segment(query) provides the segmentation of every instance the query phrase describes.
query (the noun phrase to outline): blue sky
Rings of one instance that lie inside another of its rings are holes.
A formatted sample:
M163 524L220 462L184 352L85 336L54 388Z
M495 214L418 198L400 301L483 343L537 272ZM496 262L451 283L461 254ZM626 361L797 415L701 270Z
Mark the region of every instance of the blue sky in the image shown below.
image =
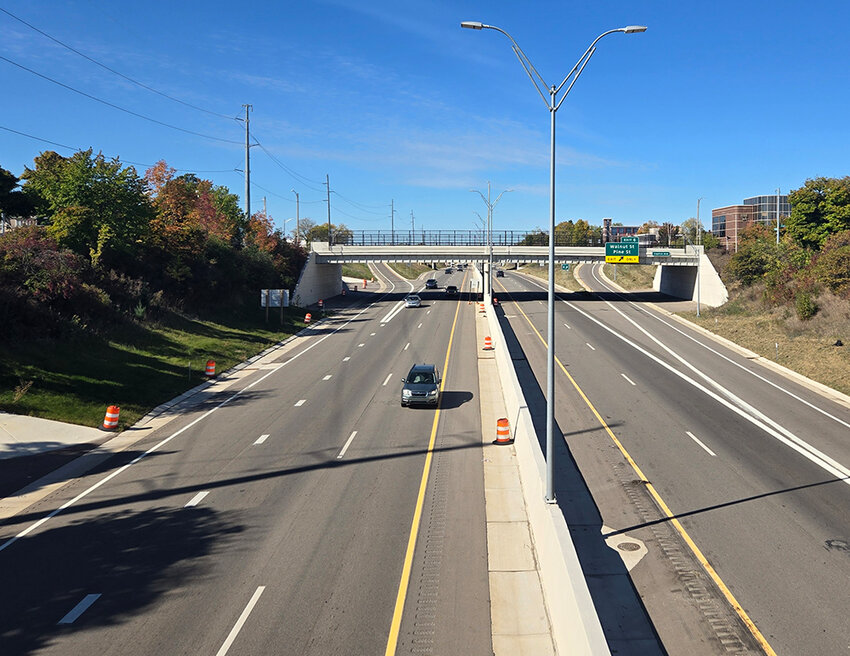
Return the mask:
M494 228L521 230L548 225L549 114L501 33L460 29L461 20L479 20L510 32L548 83L559 83L594 38L605 30L631 24L648 25L647 33L607 36L557 114L557 220L583 218L597 226L605 216L631 226L648 220L680 222L695 215L698 197L702 222L710 228L710 210L752 196L800 187L808 177L850 175L850 38L850 4L844 0L797 2L778 0L538 2L380 2L344 0L296 2L112 2L89 0L32 2L6 0L0 7L93 59L160 92L207 111L201 111L148 91L95 65L0 11L0 56L105 101L172 126L218 138L211 139L171 129L88 99L0 59L0 165L18 175L45 148L68 156L74 152L7 131L13 130L75 148L89 148L135 163L139 173L159 159L243 194L244 138L241 104L252 104L251 129L262 147L251 148L252 211L261 210L263 195L278 227L295 214L295 189L301 196L301 216L326 221L325 175L330 176L332 221L360 230L389 229L391 199L396 207L395 228L408 229L412 210L416 229L474 229L485 204L469 189L492 187L494 196L509 188L494 212Z

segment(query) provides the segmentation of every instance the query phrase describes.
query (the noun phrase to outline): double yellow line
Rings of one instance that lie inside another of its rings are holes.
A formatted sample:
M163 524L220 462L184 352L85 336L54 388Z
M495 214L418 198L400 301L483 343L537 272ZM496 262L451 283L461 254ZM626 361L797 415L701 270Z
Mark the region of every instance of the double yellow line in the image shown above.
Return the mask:
M776 656L776 653L701 551L620 441L559 359L555 356L555 360L562 371L622 454L651 495L663 513L670 521L706 572L715 583L753 636L768 656ZM516 301L515 306L541 341L545 348L548 344ZM503 285L499 283L504 292L511 298L510 292Z

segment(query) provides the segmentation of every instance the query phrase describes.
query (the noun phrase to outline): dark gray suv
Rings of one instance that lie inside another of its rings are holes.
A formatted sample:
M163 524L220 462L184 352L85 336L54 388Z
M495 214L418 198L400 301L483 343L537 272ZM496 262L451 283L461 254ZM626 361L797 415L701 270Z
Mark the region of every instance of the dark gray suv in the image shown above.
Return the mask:
M439 402L440 394L440 377L435 365L431 364L414 364L407 375L402 381L403 385L401 393L401 406L409 406L415 404L432 405L436 406Z

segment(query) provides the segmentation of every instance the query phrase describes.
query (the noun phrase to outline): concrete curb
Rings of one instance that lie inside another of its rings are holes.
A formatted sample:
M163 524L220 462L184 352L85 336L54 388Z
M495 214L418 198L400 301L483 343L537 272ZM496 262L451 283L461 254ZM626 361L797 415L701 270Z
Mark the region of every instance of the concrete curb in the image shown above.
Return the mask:
M557 653L579 656L611 654L565 519L559 507L545 502L545 460L537 439L531 416L512 363L501 328L492 306L488 304L486 314L490 332L493 337L495 354L505 405L514 433L514 444L530 527L539 565L544 597L551 623L552 635Z

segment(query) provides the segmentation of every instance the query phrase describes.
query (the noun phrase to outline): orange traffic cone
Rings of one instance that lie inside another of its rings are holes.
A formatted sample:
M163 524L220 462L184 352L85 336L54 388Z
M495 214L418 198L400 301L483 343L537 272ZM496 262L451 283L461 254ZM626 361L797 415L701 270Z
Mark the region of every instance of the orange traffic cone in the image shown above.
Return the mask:
M497 436L493 444L502 445L508 445L513 443L515 441L511 438L510 431L509 422L507 418L501 418L497 420Z
M492 341L490 336L485 336L484 341L484 345L483 350L493 350Z
M216 374L215 369L216 364L214 360L208 360L206 364L205 371L205 375L209 378L215 377Z
M107 409L104 420L102 425L102 429L111 431L117 429L120 411L120 407L111 405Z

